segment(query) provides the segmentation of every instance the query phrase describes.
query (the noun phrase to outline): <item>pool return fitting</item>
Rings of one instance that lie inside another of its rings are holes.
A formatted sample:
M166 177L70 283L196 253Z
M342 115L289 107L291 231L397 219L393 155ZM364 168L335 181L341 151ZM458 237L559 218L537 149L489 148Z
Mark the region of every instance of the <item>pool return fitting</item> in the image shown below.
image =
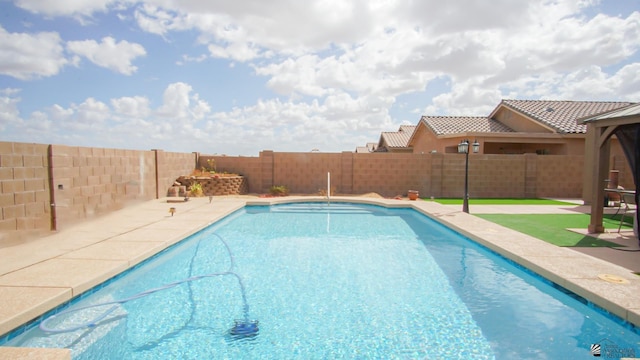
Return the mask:
M86 328L91 328L99 326L101 321L118 308L118 305L142 298L157 292L169 289L182 284L206 278L221 276L230 275L236 278L240 287L243 304L243 319L236 319L234 324L228 332L235 339L249 338L257 336L259 331L258 320L251 320L249 314L249 306L247 300L245 287L241 277L237 273L233 271L235 266L235 259L231 250L227 243L220 235L213 233L224 245L227 251L230 261L230 265L227 271L196 276L194 276L155 288L141 292L128 298L95 304L78 308L70 309L60 312L45 319L40 323L39 327L42 331L53 334L71 332ZM48 326L49 322L62 316L74 313L80 311L109 305L113 305L97 316L83 323L61 328L57 328Z

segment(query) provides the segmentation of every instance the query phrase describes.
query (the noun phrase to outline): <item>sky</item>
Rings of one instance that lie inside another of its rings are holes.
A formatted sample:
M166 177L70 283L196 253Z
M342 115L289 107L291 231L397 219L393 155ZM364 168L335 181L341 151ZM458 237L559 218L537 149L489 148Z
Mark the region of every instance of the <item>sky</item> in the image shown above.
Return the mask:
M340 0L154 0L132 1L108 0L0 0L0 141L6 141L143 150L160 149L167 151L256 156L264 149L279 152L342 152L379 140L382 131L397 131L402 124L417 124L422 115L487 116L503 99L623 101L640 102L640 0Z

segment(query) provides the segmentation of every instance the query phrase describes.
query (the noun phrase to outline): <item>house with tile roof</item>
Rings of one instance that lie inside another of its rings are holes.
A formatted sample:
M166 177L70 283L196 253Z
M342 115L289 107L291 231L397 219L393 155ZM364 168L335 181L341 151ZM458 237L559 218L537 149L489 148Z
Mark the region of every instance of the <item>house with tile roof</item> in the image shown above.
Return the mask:
M534 153L542 155L583 155L585 150L586 125L578 124L579 119L622 108L632 104L627 102L526 100L503 100L487 117L481 116L423 116L405 145L401 142L407 134L385 133L381 136L378 149L385 145L390 152L397 148L407 152L420 153L440 152L445 153L456 153L458 144L464 139L477 140L480 144L480 153L489 154L517 154Z
M373 142L369 142L364 146L357 146L355 152L358 153L366 153L375 152L376 148L377 150L378 143Z
M408 145L410 140L417 126L413 125L401 125L398 131L394 132L382 132L378 143L374 150L376 152L391 152L412 153L414 149Z

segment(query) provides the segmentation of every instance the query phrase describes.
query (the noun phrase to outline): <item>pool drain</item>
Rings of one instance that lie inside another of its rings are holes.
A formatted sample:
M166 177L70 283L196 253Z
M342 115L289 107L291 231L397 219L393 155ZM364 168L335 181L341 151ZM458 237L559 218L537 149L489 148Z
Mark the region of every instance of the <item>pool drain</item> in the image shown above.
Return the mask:
M629 281L621 277L615 275L609 274L601 274L597 276L603 280L611 283L624 284L628 283Z

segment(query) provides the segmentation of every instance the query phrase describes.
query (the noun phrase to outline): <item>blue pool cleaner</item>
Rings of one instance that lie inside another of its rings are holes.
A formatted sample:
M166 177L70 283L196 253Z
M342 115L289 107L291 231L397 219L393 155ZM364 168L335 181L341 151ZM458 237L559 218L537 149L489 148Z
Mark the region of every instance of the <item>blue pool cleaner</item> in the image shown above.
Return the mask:
M247 300L245 287L241 277L237 273L233 271L235 266L235 259L229 245L220 235L213 233L224 245L230 258L230 266L227 271L191 277L142 292L127 298L62 311L45 319L40 323L39 327L42 331L53 334L71 332L82 329L96 327L110 314L117 309L119 304L123 304L149 295L160 291L170 289L181 284L190 282L206 278L229 275L234 276L238 281L241 293L243 304L243 313L244 317L240 320L236 320L229 332L234 339L248 338L257 336L259 331L258 320L251 320L249 314L249 306ZM57 328L48 326L49 322L59 317L80 311L100 307L104 307L112 305L103 312L88 321L75 325L62 328Z
M244 319L242 320L235 320L235 325L229 330L230 334L236 338L240 338L253 337L257 335L259 331L258 322L257 320L248 320Z

